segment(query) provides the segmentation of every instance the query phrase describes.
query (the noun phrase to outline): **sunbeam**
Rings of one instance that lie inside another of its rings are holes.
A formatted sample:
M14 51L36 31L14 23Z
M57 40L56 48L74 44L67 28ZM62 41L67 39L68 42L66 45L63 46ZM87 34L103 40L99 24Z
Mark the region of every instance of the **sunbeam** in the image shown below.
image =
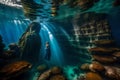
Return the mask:
M53 28L55 27L50 25L53 25L49 23L41 23L42 27L41 33L40 33L42 41L42 49L43 47L42 52L45 56L45 50L44 52L45 48L45 43L48 41L50 44L52 57L51 55L51 61L49 63L53 65L57 65L62 66L64 64L63 59L64 61L63 54L63 53L55 37L54 36L55 32L54 34L55 31L49 28L52 27L50 28L54 27Z

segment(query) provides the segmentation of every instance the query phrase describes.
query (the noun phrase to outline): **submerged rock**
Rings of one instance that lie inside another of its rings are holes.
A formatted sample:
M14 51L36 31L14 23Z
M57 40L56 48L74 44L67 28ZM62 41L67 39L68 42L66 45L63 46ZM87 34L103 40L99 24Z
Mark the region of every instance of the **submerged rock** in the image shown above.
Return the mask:
M64 76L62 75L54 75L56 76L52 76L49 80L66 80Z
M24 60L26 60L32 63L33 64L37 64L39 60L39 56L41 47L41 39L39 34L41 27L39 23L35 22L31 23L28 27L26 31L22 36L19 41L19 44L21 52L21 58Z
M51 69L51 73L54 74L61 74L62 73L62 69L59 67L54 67Z
M18 62L14 62L5 66L0 70L0 75L1 73L0 78L4 80L5 79L6 80L11 78L16 77L21 74L29 70L30 68L31 70L32 65L29 63L25 61L16 61Z
M0 57L4 51L5 44L3 42L1 34L0 37Z
M106 76L113 80L120 80L120 68L109 66L105 66L106 73L105 74Z
M97 54L98 53L102 53L100 54L105 53L103 54L107 53L110 54L108 53L112 53L116 51L120 51L120 49L118 48L104 48L100 47L96 47L94 48L90 48L89 51Z
M117 61L117 58L113 56L103 56L93 55L93 58L98 61L102 63L107 63L105 64L112 63L113 63Z
M105 70L104 66L98 62L95 61L90 64L86 64L88 63L82 65L81 68L81 69L85 70L89 70L93 72L101 72Z
M84 64L80 67L80 69L85 70L89 70L89 65L91 64L86 63Z
M112 54L114 55L113 56L120 58L120 52L116 52Z
M96 41L93 41L94 44L98 46L110 46L115 44L115 41L113 40L100 40Z
M11 43L10 45L9 43L9 50L14 52L14 54L17 58L20 54L20 50L19 46L15 43Z
M48 71L43 72L38 78L37 80L49 80L50 74L51 74L51 70L46 70Z
M105 70L104 66L98 62L95 61L93 62L89 65L89 69L94 72L101 72Z
M77 5L81 7L83 9L87 9L93 6L95 2L100 1L98 0L78 0L77 3Z
M85 75L81 74L83 75L78 76L76 80L85 80Z
M90 72L86 73L85 79L86 78L85 80L103 80L102 77L98 74L93 72Z
M37 80L67 80L65 76L63 75L62 70L62 69L58 67L54 67L44 72L39 76Z
M37 68L38 71L41 72L47 69L47 65L43 64L41 66L40 64Z

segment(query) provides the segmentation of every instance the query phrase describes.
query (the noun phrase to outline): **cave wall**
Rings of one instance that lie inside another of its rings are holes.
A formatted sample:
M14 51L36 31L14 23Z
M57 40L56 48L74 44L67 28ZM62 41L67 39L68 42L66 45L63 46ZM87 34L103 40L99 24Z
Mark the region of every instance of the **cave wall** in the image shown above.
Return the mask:
M119 38L120 32L120 7L115 8L117 7L114 8L109 11L109 13L107 17L109 21L112 33L113 36L115 40L117 45L120 46L120 36Z
M79 14L73 17L71 17L66 20L59 22L58 25L62 25L59 27L61 27L65 30L67 35L60 33L59 34L59 35L56 35L56 37L60 44L62 49L64 52L65 57L68 64L81 64L87 62L87 63L91 62L91 56L88 51L89 48L94 47L94 44L92 44L92 41L104 39L113 39L112 33L111 32L111 28L109 24L108 17L107 19L107 14L101 13L87 12L89 13ZM60 34L62 35L60 36L59 36Z

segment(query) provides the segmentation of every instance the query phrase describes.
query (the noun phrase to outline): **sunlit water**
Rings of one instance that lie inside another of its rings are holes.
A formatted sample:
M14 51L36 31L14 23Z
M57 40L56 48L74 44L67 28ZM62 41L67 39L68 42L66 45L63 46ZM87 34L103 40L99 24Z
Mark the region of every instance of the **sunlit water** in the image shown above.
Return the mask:
M49 61L46 60L46 61L48 64L62 66L64 64L64 60L63 53L60 46L59 45L59 44L54 36L56 28L55 30L55 26L50 23L46 23L48 22L44 23L46 22L42 23L41 22L42 28L40 34L41 35L42 43L42 47L41 52L43 55L44 57L45 55L45 43L48 41L50 44L51 51L52 57L51 55L51 60Z

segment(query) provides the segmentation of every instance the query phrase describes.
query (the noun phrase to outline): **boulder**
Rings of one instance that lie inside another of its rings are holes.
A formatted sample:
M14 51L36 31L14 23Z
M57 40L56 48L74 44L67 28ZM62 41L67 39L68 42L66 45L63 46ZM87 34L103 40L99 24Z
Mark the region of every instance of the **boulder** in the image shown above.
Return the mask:
M16 43L13 43L9 44L8 48L9 46L9 50L14 51L14 55L17 57L19 57L20 53L20 49L18 45Z
M83 63L80 67L80 69L85 70L89 70L89 65L91 64L86 63L84 65Z
M106 76L113 80L120 80L120 68L109 66L105 66L106 73L105 74Z
M57 67L53 67L51 70L51 73L54 74L62 74L62 69L61 68L56 66Z
M62 69L56 66L46 71L41 74L40 75L37 80L66 80L66 79L63 74L62 71L63 73Z
M98 62L94 61L89 65L89 69L94 72L101 72L105 70L104 66Z
M94 61L90 64L86 63L81 66L81 69L84 70L89 70L93 72L101 72L105 70L104 66L98 62Z
M98 74L93 72L90 72L86 73L86 77L85 75L86 79L84 80L103 80L101 76Z
M48 71L43 72L38 78L37 80L49 80L49 78L51 74L51 70L46 70Z
M100 1L98 0L77 0L77 5L81 7L83 9L87 9L93 6L95 2Z
M52 76L49 80L66 80L66 78L62 75L54 75L56 76Z
M114 55L113 56L120 58L120 52L116 52L112 54Z
M89 51L94 54L112 54L113 52L120 51L120 49L118 48L104 48L100 47L96 47L94 48L90 48Z
M18 62L14 62L3 67L0 71L1 77L0 78L3 79L7 79L11 78L16 77L21 74L31 69L32 65L29 63L25 61L16 61Z
M103 56L93 55L92 57L96 60L102 63L104 63L108 64L109 63L113 63L117 61L117 58L113 56Z
M47 65L43 64L41 66L40 64L37 68L38 71L41 72L47 69Z
M93 41L93 43L99 46L102 45L108 45L115 44L114 40L99 40L97 41Z
M1 55L4 51L5 44L3 42L1 34L0 37L0 57Z
M85 80L85 75L82 74L78 76L76 80Z

